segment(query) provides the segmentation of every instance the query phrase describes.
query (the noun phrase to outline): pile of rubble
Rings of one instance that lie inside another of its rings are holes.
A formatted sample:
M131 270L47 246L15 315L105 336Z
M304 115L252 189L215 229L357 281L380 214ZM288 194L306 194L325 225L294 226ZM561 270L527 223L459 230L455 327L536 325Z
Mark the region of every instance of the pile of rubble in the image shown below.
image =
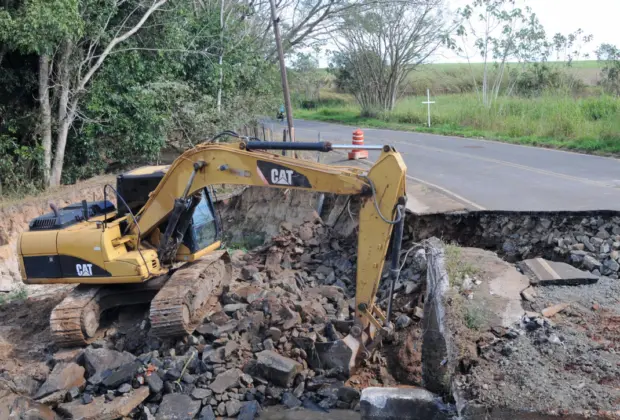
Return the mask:
M247 253L241 250L231 251L235 278L224 290L214 311L208 315L193 335L176 340L161 340L149 334L147 311L141 311L127 329L115 324L107 330L105 337L84 349L73 349L50 352L47 363L51 370L41 385L36 380L29 392L31 399L18 398L11 375L5 375L4 395L0 390L0 418L6 418L2 407L13 407L15 413L38 409L41 418L53 418L52 408L64 418L97 419L112 419L124 416L143 419L213 419L217 416L252 420L265 406L281 404L289 408L303 407L316 410L343 409L359 409L359 381L348 382L351 351L342 341L352 324L355 290L356 238L337 239L319 219L294 228L285 222L281 227L282 234L273 238L271 242ZM395 318L399 329L409 328L420 311L412 298L421 292L426 260L423 251L410 253L396 288ZM386 304L388 281L384 281L379 293L379 300ZM364 363L372 367L372 360Z

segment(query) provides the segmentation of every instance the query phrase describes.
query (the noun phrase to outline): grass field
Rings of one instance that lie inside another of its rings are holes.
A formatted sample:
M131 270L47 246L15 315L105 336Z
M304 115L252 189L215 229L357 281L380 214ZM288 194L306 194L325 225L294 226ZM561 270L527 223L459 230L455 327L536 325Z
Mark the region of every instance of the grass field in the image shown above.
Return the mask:
M472 92L473 88L473 77L480 81L482 77L484 68L483 63L472 63L471 67L466 63L432 63L418 66L408 77L405 89L405 95L424 95L429 88L434 95ZM591 61L575 61L568 66L562 62L549 62L548 65L561 71L587 87L595 86L600 80L601 63L592 59ZM507 69L521 69L520 65L510 62ZM330 79L327 69L321 69L320 71L325 79ZM489 70L493 78L494 67L490 65Z
M392 112L380 112L370 117L361 117L359 108L348 99L348 105L323 107L315 110L296 110L295 117L370 127L427 132L439 134L493 139L522 144L559 148L605 154L620 154L620 101L614 97L600 96L577 99L569 96L547 95L536 98L520 98L516 97L502 98L489 110L481 106L475 94L466 94L437 96L433 98L436 102L432 109L432 128L426 127L427 112L423 97L408 97L400 101Z
M600 64L596 61L577 61L568 66L564 63L548 63L569 77L562 79L566 84L556 92L550 92L531 97L503 96L489 109L483 107L474 92L473 77L480 81L484 69L481 63L472 64L472 71L467 63L444 63L423 65L410 74L403 97L392 112L377 112L362 117L360 109L351 95L336 93L330 88L322 89L315 109L296 109L295 117L348 124L358 126L427 132L439 134L492 139L523 144L576 150L590 153L611 154L620 154L620 99L602 94L600 88L596 85L600 77ZM431 90L432 99L436 102L432 107L432 128L427 127L427 108L424 104L427 87Z

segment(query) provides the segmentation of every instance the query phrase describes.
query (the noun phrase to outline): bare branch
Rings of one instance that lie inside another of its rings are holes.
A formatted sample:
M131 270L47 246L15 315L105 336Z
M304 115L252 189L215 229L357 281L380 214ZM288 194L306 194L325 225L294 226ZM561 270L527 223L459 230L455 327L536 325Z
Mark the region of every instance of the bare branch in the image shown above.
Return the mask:
M106 58L116 46L130 37L138 31L150 16L154 12L167 2L167 0L158 0L152 4L137 23L130 29L121 35L111 40L97 60L83 78L79 82L77 89L78 93L82 91L95 73L101 66Z

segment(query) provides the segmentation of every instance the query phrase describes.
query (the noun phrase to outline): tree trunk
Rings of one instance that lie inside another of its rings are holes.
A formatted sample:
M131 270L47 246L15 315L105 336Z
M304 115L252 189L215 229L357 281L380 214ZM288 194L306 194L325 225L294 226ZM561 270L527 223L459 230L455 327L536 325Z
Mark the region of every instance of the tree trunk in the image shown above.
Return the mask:
M39 58L39 96L40 112L39 131L41 138L44 153L43 166L43 177L45 187L49 186L52 152L52 136L51 107L49 93L50 57L46 54L42 54Z
M217 110L219 114L221 111L222 96L223 84L223 51L219 56L219 80L218 84L217 103Z
M65 119L61 123L58 130L54 160L50 182L50 186L56 186L60 185L64 161L64 156L68 135L69 130L75 118L77 103L74 102L71 109L69 110Z
M223 66L224 44L224 0L220 0L220 52L218 61L219 67L219 80L218 84L217 105L217 110L219 114L221 111L221 107L223 84Z
M50 182L50 186L56 186L60 184L64 160L64 155L69 129L73 122L77 103L74 99L70 110L69 106L70 80L70 56L72 52L73 46L70 41L65 41L59 63L59 79L60 91L57 120L58 130L54 162Z

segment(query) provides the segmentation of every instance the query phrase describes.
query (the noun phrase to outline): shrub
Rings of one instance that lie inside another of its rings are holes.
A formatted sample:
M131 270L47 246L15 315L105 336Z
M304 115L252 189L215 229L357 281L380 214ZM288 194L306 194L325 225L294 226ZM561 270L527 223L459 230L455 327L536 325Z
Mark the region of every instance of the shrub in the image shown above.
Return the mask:
M33 146L19 145L15 139L9 135L4 135L0 134L0 195L18 195L36 192L41 186L41 168L43 160L43 152L41 146Z
M580 104L581 111L586 119L593 121L612 118L616 116L617 119L620 115L617 115L620 109L618 100L608 96L602 96L600 97L583 99Z

